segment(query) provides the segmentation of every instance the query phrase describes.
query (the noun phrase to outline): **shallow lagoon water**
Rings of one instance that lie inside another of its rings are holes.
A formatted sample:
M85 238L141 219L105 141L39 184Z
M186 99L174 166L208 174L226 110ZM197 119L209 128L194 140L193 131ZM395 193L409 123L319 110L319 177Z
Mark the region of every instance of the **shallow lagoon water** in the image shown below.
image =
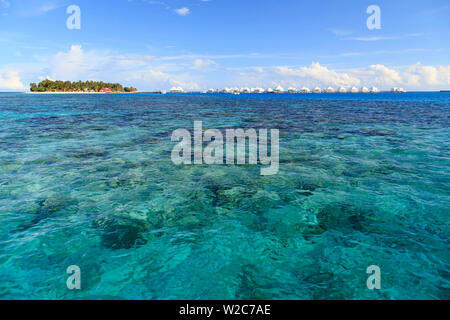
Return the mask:
M357 299L449 299L450 117L450 93L408 93L404 95L386 93L378 95L163 95L140 94L128 95L46 95L0 94L0 299ZM262 177L259 166L174 166L169 158L173 145L169 138L174 129L191 128L196 120L203 121L203 128L280 128L280 171L278 175ZM66 267L77 264L82 269L82 291L69 291L66 287ZM366 268L371 265L381 266L383 290L371 291L366 288Z

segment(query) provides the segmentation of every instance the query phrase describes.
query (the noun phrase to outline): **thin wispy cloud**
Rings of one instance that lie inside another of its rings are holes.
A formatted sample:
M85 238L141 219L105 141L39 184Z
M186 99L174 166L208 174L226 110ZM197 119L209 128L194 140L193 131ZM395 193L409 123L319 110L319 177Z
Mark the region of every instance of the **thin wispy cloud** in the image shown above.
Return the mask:
M415 37L421 37L425 35L422 33L413 33L411 34L402 35L396 36L382 36L362 37L352 37L342 38L339 40L350 41L376 41L391 40L395 40L408 38Z
M255 58L263 58L272 57L272 55L263 55L256 53L250 53L248 54L218 54L214 55L200 54L189 54L169 56L154 57L155 60L166 61L174 60L197 59L214 59L212 60L221 59L233 59L246 58L250 59Z
M343 29L332 28L330 29L327 30L335 35L340 36L347 36L354 33L353 31Z
M8 1L4 0L0 0L0 8L6 8L10 7L10 3Z
M447 12L446 11L450 9L450 4L440 7L426 10L422 13L429 15L440 14L447 14Z
M147 3L153 5L161 6L168 10L171 8L167 3L162 1L158 1L148 0L149 1L144 1Z
M325 58L348 57L365 56L376 55L383 55L404 54L422 52L442 52L442 49L417 48L410 48L412 49L390 50L379 50L375 51L359 52L347 52L330 55L322 55L318 57L320 58Z
M70 4L70 0L49 0L45 1L31 0L29 1L16 1L14 4L14 9L19 15L24 16L38 16L47 14L47 13L55 10L60 9Z

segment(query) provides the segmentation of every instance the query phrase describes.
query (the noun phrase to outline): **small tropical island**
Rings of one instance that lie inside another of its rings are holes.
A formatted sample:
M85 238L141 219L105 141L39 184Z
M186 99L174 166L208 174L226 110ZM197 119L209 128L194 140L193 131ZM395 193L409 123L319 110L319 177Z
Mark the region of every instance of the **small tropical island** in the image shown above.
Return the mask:
M137 88L131 87L124 87L120 84L116 83L106 83L102 81L81 81L75 82L58 80L54 81L49 79L47 79L40 82L36 85L36 83L30 83L30 92L35 93L103 93L131 93L138 92Z

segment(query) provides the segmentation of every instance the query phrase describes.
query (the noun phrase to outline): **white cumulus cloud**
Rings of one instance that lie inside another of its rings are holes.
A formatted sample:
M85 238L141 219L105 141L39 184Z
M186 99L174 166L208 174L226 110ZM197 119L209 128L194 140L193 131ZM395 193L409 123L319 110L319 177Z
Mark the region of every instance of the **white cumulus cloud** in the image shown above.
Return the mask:
M339 72L331 70L317 62L313 62L309 67L305 67L293 68L282 66L276 68L276 74L289 78L295 78L297 83L301 83L312 86L315 85L323 85L346 86L360 85L360 80L356 77L346 72Z
M0 69L0 90L5 91L22 91L26 88L25 87L21 81L20 77L18 72L9 70L1 71Z

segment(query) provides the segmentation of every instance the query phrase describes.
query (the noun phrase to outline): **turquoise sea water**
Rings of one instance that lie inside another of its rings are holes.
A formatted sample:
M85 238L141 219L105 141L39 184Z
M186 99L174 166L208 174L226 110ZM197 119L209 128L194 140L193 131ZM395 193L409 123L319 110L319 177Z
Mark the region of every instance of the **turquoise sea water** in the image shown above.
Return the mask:
M449 267L450 149L450 93L418 93L396 94L383 93L376 95L200 95L46 95L0 94L0 299L449 299L450 285ZM174 145L169 139L174 129L191 128L196 120L203 121L203 128L280 128L280 171L278 175L262 177L258 166L174 166L169 156ZM66 287L66 267L79 265L82 272L82 291L69 291ZM382 274L382 290L368 291L366 268L378 264Z

